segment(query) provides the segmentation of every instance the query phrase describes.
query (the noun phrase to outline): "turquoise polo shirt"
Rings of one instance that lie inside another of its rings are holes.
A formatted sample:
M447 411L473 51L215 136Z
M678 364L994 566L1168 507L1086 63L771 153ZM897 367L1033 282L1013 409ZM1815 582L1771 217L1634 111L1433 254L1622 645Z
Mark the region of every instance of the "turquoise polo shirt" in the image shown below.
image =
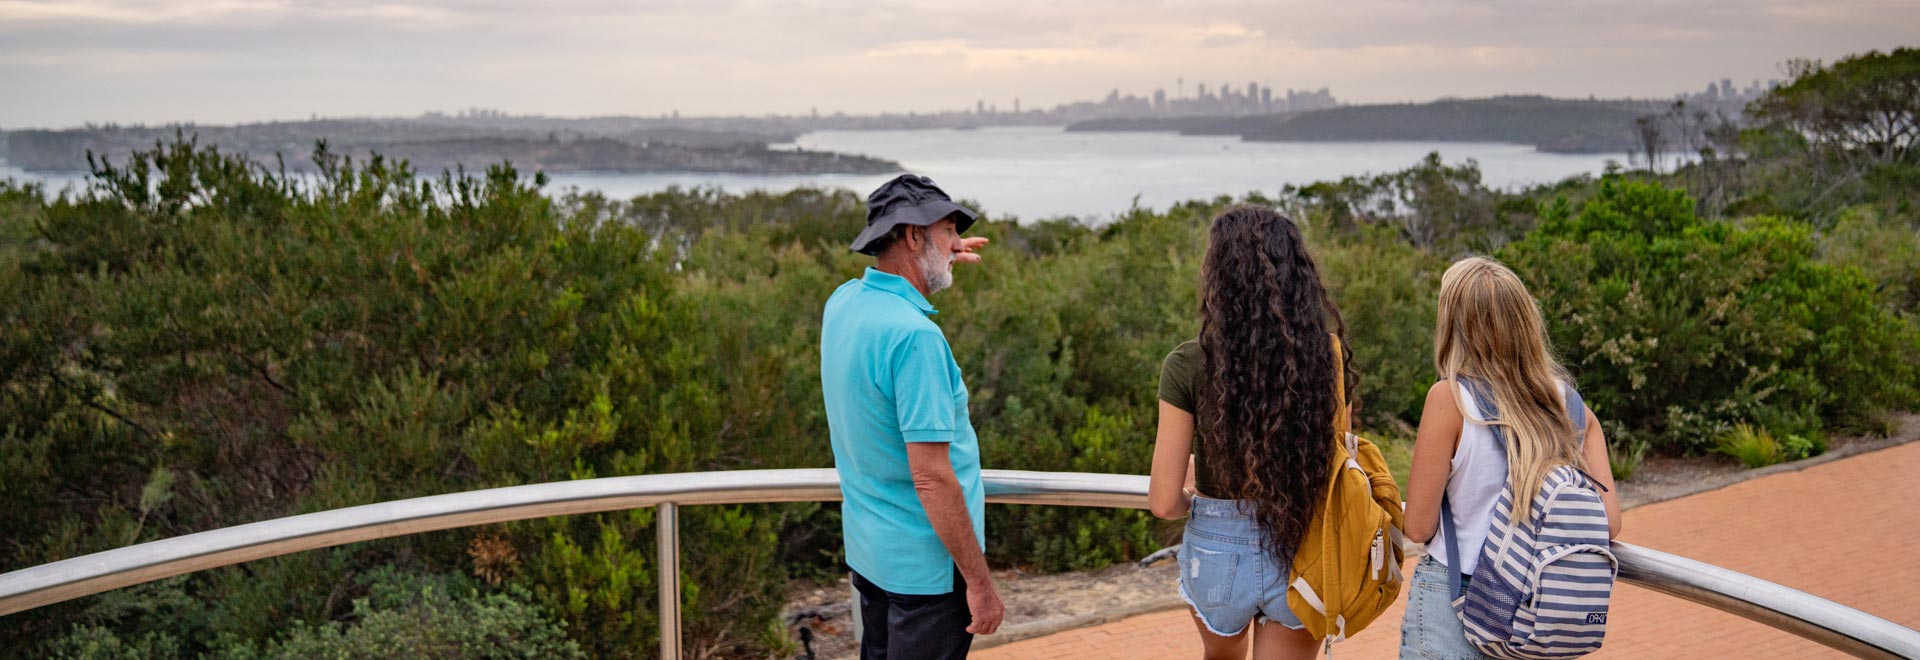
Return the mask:
M890 593L933 596L953 591L953 558L936 535L915 490L907 456L907 442L948 442L950 459L963 493L976 538L984 546L984 490L980 473L978 442L968 417L968 393L943 331L928 317L937 312L910 281L869 267L862 278L843 283L826 302L822 321L821 376L831 444L843 494L842 519L848 564L862 576Z

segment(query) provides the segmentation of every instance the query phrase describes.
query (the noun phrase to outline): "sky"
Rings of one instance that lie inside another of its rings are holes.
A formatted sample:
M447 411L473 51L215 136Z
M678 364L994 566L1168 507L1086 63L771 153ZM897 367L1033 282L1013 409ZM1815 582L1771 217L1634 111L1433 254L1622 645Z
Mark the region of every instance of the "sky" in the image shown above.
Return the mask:
M1343 102L1364 103L1528 93L1565 97L1666 98L1730 77L1738 87L1779 76L1787 58L1837 59L1845 54L1920 45L1920 0L1341 0L1317 3L1288 0L945 0L938 2L791 0L419 0L395 3L366 0L0 0L0 129L71 127L88 122L215 124L324 116L407 116L475 107L549 116L684 115L923 112L972 108L979 99L1007 110L1016 98L1028 109L1124 93L1192 95L1197 83L1328 89Z

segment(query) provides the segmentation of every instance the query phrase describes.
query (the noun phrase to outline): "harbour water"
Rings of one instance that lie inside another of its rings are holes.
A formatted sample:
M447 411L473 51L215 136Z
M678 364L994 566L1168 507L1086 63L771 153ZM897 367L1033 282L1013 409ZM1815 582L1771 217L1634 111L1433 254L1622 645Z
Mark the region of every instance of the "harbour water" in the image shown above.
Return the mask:
M1197 136L1136 132L1096 133L1066 132L1063 127L992 127L969 130L824 131L805 134L794 143L775 146L868 155L897 161L909 171L929 176L955 196L976 202L988 213L1025 219L1071 216L1097 221L1122 213L1134 205L1161 210L1178 201L1260 192L1272 195L1282 187L1408 168L1430 152L1438 152L1448 164L1476 160L1487 186L1513 188L1603 171L1609 161L1625 161L1625 154L1551 154L1518 144L1443 142L1245 142L1234 136ZM864 194L893 175L758 175L702 173L568 173L551 175L550 191L558 193L574 187L621 198L679 187L712 186L731 191L758 189L778 192L805 186L846 188ZM0 176L43 180L52 188L83 184L82 174L26 173L0 164Z

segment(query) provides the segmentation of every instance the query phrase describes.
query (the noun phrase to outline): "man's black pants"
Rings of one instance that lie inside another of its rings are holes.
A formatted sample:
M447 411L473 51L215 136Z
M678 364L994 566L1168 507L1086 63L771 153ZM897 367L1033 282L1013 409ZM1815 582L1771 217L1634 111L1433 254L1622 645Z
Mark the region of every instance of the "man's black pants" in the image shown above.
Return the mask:
M860 655L861 660L930 660L964 659L967 655L973 635L965 630L971 621L964 582L956 567L952 593L937 595L911 595L891 593L872 583L855 571L852 580L859 594L863 634Z

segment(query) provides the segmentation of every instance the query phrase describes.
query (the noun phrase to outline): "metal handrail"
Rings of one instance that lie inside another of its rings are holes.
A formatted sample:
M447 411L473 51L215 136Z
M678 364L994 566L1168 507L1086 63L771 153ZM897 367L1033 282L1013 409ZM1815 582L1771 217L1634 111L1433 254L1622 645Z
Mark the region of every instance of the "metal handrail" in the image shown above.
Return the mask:
M0 616L166 577L302 551L432 531L545 517L657 507L661 566L660 595L661 657L680 657L678 535L678 507L688 505L841 500L838 477L832 468L706 472L604 478L500 488L408 499L287 517L154 541L0 574ZM1831 601L1743 574L1658 551L1616 542L1614 548L1624 581L1751 619L1862 658L1920 658L1920 632ZM1136 508L1146 507L1147 476L1133 475L984 470L986 498L990 503Z

